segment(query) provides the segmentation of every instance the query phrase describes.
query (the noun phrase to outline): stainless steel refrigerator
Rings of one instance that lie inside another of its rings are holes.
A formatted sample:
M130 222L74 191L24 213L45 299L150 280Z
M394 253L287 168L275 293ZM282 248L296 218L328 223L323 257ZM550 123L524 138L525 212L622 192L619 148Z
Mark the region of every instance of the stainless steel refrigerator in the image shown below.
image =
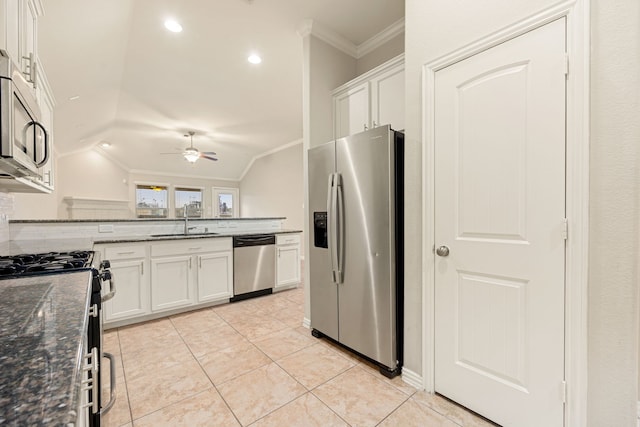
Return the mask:
M310 230L312 230L309 259L311 305L310 309L312 333L317 337L326 336L377 363L382 374L392 377L398 374L402 364L403 244L403 183L404 135L386 126L382 126L312 148L308 153Z

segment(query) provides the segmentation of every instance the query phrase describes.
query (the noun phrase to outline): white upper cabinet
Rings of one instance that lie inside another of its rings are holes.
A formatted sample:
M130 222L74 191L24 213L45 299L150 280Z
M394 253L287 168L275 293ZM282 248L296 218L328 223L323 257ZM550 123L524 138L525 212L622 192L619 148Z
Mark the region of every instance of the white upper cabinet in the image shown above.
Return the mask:
M404 77L404 62L377 75L370 80L371 95L371 105L372 127L376 127L382 125L390 124L394 130L404 130L404 111L405 113L404 102L405 98L404 93L405 82Z
M339 138L357 133L377 126L389 124L394 130L404 130L404 54L393 59L341 86L333 91L334 133L335 138Z
M53 133L55 101L43 68L38 59L38 18L43 15L42 0L0 0L0 49L5 50L14 64L21 70L26 80L31 83L32 93L35 97L41 112L40 120L48 132L48 162L38 170L38 175L31 178L37 185L37 191L51 193L54 189L54 155L53 151L54 141ZM33 192L35 187L29 186L25 188L12 188L11 192Z
M4 17L0 19L0 23L3 27L3 31L0 31L0 47L6 51L15 63L19 63L18 61L20 57L20 32L21 0L0 0L0 11L3 12L0 17L4 15Z
M367 129L371 122L369 104L370 106L369 85L367 82L361 84L340 92L334 96L334 115L335 137L338 138L360 132Z
M37 85L37 51L38 39L37 35L38 25L38 17L43 14L42 0L0 0L0 49L6 50L12 60L20 69L28 81L32 83L34 91Z
M21 0L21 18L20 20L21 28L19 33L20 37L20 62L19 60L20 67L27 80L33 85L34 89L37 87L36 77L37 71L36 65L37 57L37 22L41 9L38 9L38 2L31 0Z

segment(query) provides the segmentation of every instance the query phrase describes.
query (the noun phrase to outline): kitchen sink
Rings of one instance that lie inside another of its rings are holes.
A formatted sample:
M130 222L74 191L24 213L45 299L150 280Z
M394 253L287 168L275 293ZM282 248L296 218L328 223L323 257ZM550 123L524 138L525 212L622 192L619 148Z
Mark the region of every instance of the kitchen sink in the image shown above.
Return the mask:
M150 237L182 237L203 236L209 235L213 236L218 234L219 233L211 232L203 232L199 233L190 233L188 234L180 233L160 234L150 235Z

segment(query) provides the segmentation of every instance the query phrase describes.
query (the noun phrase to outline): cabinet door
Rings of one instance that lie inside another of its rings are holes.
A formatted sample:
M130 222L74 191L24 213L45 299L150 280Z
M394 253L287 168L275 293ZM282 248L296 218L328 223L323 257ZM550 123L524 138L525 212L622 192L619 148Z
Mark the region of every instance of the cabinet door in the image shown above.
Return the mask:
M300 245L288 245L286 246L277 247L276 270L276 287L300 283Z
M197 256L198 267L197 272L198 296L198 302L203 302L231 298L233 295L233 273L232 252L220 252L218 253L205 254Z
M349 89L334 96L334 109L335 139L361 132L369 128L370 124L369 93L369 84L367 82Z
M151 305L152 311L160 311L180 307L187 306L193 303L194 299L192 280L192 271L193 263L191 255L184 255L160 258L151 258L151 265L152 284L151 289Z
M116 292L115 296L104 304L105 314L105 322L130 318L150 313L149 306L149 282L148 267L143 259L138 260L116 261L111 261L111 269L116 285Z
M34 68L35 67L37 47L37 24L38 14L34 3L30 0L22 0L21 16L20 43L20 53L21 57L19 62L22 71L30 82L35 84L34 80L36 75Z
M371 79L371 118L373 127L390 124L393 130L403 130L405 126L404 114L405 110L404 105L405 96L404 93L405 82L404 75L404 65L399 65Z
M7 52L9 56L16 64L20 63L20 15L20 0L4 0L6 16L4 17L0 17L3 21L4 29L3 34L5 38L3 47Z

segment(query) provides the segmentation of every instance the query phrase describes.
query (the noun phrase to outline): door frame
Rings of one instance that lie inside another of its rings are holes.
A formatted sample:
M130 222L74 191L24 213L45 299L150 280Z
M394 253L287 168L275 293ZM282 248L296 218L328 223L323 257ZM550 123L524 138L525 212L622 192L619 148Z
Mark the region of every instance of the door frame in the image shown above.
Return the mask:
M429 392L434 392L435 356L435 262L434 247L435 185L434 162L435 139L434 126L428 127L424 123L435 123L435 100L434 93L436 72L460 61L563 17L567 19L567 36L568 70L566 96L566 212L568 223L568 238L566 242L565 298L565 412L564 421L566 426L587 425L587 307L589 196L589 52L590 41L589 26L590 0L566 0L450 53L422 65L422 146L422 221L423 235L422 258L422 386Z

